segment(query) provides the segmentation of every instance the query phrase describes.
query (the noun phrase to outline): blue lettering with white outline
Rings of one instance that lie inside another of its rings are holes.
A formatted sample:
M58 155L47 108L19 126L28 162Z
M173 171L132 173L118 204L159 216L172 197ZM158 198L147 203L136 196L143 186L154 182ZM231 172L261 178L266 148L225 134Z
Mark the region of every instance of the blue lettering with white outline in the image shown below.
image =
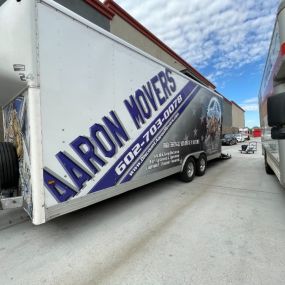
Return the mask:
M93 180L100 169L107 166L109 161L117 152L130 138L122 123L114 111L110 111L110 116L104 116L101 123L96 123L90 127L90 137L80 136L73 140L70 144L71 147L81 160L86 166L88 170L83 169L70 154L63 152L59 152L56 156L75 185L75 189L62 179L57 178L48 168L44 168L44 180L46 188L49 190L58 202L63 202L73 197L83 189L88 181ZM163 136L163 129L169 129L182 111L184 105L186 105L191 101L188 97L197 85L190 81L186 85L171 101L124 153L92 188L90 192L98 191L116 185L119 181L126 182L130 180L133 175L130 175L129 169L133 166L139 156L143 153L145 157ZM135 91L134 95L130 95L128 99L124 100L124 104L136 128L140 129L147 121L151 119L155 111L166 103L177 89L177 85L173 76L171 75L172 71L166 68L165 70L160 72ZM165 115L169 107L172 113L168 116ZM174 113L178 114L174 119Z

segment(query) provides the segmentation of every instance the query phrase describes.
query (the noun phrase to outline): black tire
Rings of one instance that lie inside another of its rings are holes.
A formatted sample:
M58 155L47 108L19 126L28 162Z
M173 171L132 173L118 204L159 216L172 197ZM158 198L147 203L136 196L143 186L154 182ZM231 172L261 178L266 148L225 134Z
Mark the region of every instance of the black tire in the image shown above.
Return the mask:
M205 154L201 154L199 158L196 163L196 175L199 176L203 176L205 174L207 167L207 158Z
M270 166L269 165L267 161L267 155L265 151L264 156L265 166L265 170L267 174L272 175L274 174L274 172Z
M0 189L7 189L15 187L18 185L19 175L19 171L18 160L16 150L12 143L2 142L0 142Z
M185 182L190 182L194 179L196 172L196 163L193 157L189 157L186 161L182 171L180 174L180 179Z

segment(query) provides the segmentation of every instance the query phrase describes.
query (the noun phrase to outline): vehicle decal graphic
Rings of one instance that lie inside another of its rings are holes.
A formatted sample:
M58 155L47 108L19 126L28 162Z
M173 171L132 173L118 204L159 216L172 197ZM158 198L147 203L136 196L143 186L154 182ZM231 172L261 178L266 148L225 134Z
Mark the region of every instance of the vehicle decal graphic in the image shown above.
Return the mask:
M176 83L169 70L166 70L153 77L141 88L135 91L124 103L131 118L137 129L141 129L142 125L147 124L147 127L140 133L136 139L131 138L117 114L115 110L110 112L108 117L106 116L102 117L103 124L97 123L90 127L90 138L85 136L79 136L69 144L74 151L84 163L86 167L82 167L77 158L65 151L59 151L55 156L70 178L74 185L66 181L55 172L45 166L43 173L44 175L44 183L46 188L58 202L64 202L80 194L85 187L87 182L91 180L95 182L95 185L89 185L89 193L99 191L131 180L134 175L140 168L145 160L156 147L171 127L180 116L201 88L194 81L188 81L186 85L178 92L176 92ZM119 157L112 165L108 166L108 162L109 158L113 158L128 140L132 140L131 145ZM151 113L164 104L167 104L152 121L147 122L147 118L151 118ZM102 167L108 167L102 177L96 182L96 175ZM161 83L161 89L158 89L159 78L162 78ZM144 110L139 103L144 102Z
M196 84L190 81L186 85L145 130L134 142L120 158L101 179L92 189L90 192L94 192L116 185L118 181L126 172L131 166L136 158L140 157L142 152L147 149L148 146L152 145L153 142L156 135L156 130L163 130L164 128L168 129L174 122L177 118L184 110L198 92L199 88ZM157 136L156 145L165 133L162 136L158 137ZM131 176L129 176L129 180L127 177L123 182L130 180ZM177 114L173 115L173 114L177 109L179 110ZM167 128L168 123L170 126ZM173 120L172 122L173 116L175 116ZM191 94L189 98L188 96ZM170 116L170 112L172 113Z

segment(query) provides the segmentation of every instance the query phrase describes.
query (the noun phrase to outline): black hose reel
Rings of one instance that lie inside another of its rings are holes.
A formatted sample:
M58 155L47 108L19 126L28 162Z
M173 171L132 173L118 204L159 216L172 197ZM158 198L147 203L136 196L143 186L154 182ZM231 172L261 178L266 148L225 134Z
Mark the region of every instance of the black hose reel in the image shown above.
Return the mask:
M12 143L4 142L0 142L0 192L2 188L3 189L11 189L17 187L19 182L19 166L17 154L16 150L13 144Z

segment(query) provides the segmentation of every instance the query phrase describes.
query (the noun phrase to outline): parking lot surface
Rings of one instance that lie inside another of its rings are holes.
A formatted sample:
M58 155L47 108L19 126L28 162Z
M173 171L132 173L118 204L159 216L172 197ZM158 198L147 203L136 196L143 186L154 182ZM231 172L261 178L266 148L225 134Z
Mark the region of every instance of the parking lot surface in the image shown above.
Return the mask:
M232 154L232 159L210 163L206 175L202 177L197 177L189 184L180 182L173 176L84 209L58 218L40 226L33 226L22 211L0 212L0 254L1 258L0 275L0 284L143 284L269 284L285 284L285 191L279 184L276 177L265 174L260 142L258 142L258 151L254 154L239 154L240 145L224 147L223 152Z

